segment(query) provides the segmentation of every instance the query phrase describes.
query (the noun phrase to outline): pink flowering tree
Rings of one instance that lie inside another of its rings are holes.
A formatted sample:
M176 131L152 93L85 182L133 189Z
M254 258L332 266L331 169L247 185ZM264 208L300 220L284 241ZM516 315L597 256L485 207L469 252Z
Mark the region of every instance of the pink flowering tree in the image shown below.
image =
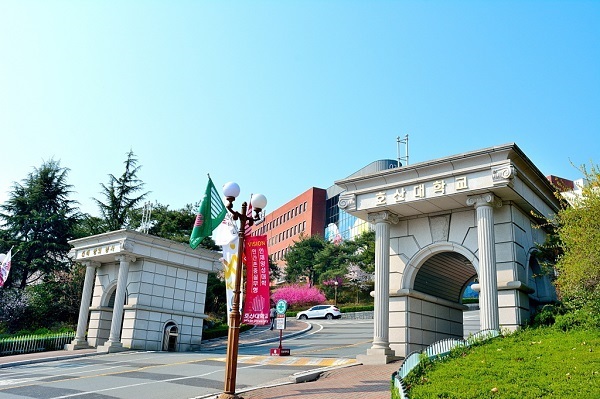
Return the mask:
M372 273L368 273L363 270L356 264L351 264L348 268L348 272L345 276L348 284L354 288L356 295L356 303L359 304L359 293L363 290L369 288L372 282L374 277Z
M282 299L286 301L290 307L310 306L316 304L323 303L325 300L325 296L321 290L314 286L291 284L275 289L271 297L275 304L278 300Z

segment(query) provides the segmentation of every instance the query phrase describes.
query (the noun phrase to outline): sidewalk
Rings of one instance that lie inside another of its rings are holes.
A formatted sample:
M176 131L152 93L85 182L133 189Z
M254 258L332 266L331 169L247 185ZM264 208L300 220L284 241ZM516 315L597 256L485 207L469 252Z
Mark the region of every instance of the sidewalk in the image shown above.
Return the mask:
M399 369L400 361L383 365L364 365L360 364L324 372L316 381L283 385L253 390L239 393L244 399L278 399L291 398L314 399L332 399L336 398L351 399L391 399L391 374Z
M314 371L292 376L286 381L273 386L251 389L247 391L241 390L236 394L245 399L282 399L286 398L325 399L339 398L348 399L387 399L391 397L390 390L391 374L399 369L400 361L383 365L365 365L359 364L338 368L315 369ZM0 368L79 357L100 355L93 349L84 349L73 352L65 351L39 352L35 353L0 357ZM240 347L267 342L279 342L280 330L270 330L265 327L256 327L240 334L239 343ZM308 323L288 318L286 329L283 332L283 339L308 332L313 327ZM227 337L204 341L201 346L201 352L220 350L226 347ZM295 383L293 381L308 381Z

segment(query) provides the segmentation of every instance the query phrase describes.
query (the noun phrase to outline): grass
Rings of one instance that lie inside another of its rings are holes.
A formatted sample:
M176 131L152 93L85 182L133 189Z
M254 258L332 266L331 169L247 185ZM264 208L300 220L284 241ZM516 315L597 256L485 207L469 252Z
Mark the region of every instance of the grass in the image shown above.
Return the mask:
M532 398L600 398L600 330L573 330L566 332L550 327L541 327L521 330L507 336L494 339L484 344L461 350L457 350L445 360L428 363L420 374L412 373L406 379L410 385L409 398L419 399L442 398L450 399L511 398L527 399Z

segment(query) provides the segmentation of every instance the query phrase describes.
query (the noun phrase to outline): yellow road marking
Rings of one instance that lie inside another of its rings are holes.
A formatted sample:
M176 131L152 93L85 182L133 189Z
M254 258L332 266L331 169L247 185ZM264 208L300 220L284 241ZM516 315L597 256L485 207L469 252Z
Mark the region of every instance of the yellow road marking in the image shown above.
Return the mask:
M283 365L295 367L305 366L326 367L348 365L356 364L358 363L355 359L339 358L314 358L290 356L240 356L238 359L238 363L249 364L274 365ZM227 358L223 357L218 358L213 358L210 360L225 362Z

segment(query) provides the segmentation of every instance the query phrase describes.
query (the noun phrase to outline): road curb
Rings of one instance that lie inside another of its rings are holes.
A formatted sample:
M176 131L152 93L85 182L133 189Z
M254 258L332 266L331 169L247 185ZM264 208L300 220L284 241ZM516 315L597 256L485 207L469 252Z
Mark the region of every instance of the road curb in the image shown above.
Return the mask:
M0 365L0 369L10 367L40 363L49 362L61 360L68 360L76 358L87 357L100 355L104 353L91 352L93 353L79 353L53 356L49 357L35 358L20 360L12 362L2 363Z
M296 373L288 377L292 383L300 383L312 381L317 380L323 373L334 370L344 368L356 366L363 364L362 363L358 363L346 365L326 367L308 371Z
M279 341L280 337L273 337L271 338L261 339L257 339L252 341L244 342L240 341L237 347L244 347L258 344L259 343L266 343ZM303 321L301 321L307 325L304 329L291 333L284 335L282 339L284 340L288 338L295 337L304 334L312 329L312 324ZM222 344L216 345L212 347L205 348L201 348L198 352L207 352L217 350L221 350L227 347L227 343L223 342Z

